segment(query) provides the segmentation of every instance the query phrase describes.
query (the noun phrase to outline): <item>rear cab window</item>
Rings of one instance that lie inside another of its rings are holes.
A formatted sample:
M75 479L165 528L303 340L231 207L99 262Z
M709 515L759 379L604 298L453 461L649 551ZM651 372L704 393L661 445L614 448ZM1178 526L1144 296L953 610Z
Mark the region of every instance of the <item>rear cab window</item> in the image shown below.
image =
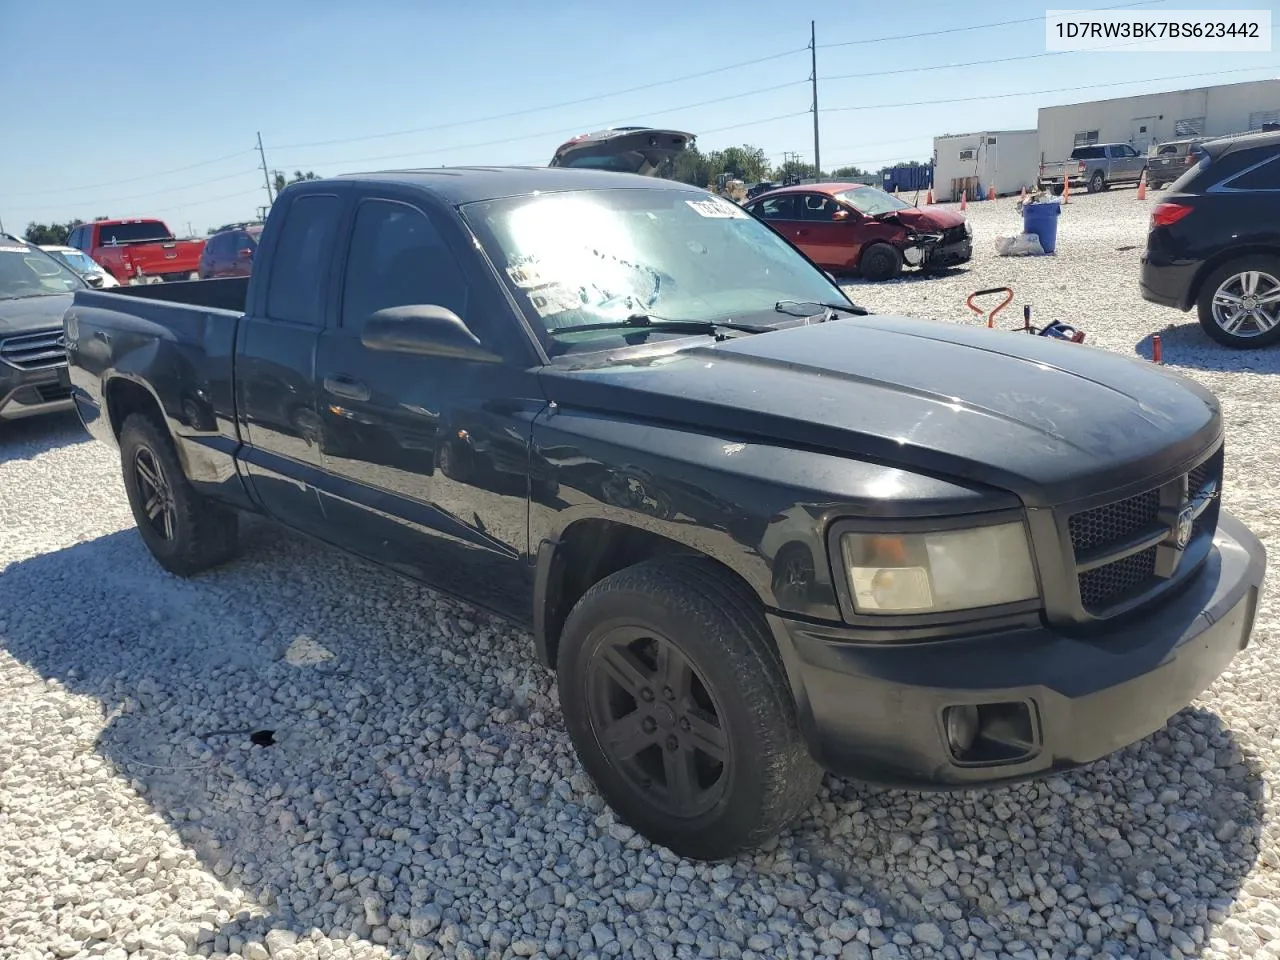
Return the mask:
M143 221L139 222L104 225L98 227L98 245L110 245L154 241L168 241L173 239L172 235L161 221Z
M322 327L324 320L324 285L335 244L342 212L342 201L336 194L303 195L294 200L284 215L284 224L277 240L270 271L266 313L269 319Z

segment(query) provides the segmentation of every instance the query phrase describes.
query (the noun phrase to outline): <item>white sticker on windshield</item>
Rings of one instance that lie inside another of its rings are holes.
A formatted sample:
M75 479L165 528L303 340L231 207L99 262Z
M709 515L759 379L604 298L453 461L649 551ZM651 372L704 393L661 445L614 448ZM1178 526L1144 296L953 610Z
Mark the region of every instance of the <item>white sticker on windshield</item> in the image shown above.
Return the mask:
M551 283L529 293L530 303L541 318L581 308L583 303L580 293L570 289L566 285L559 283Z
M745 210L733 203L718 197L712 197L705 200L695 201L691 200L685 201L692 209L703 217L729 219L748 219L749 217Z
M511 281L518 287L525 289L539 286L547 282L536 261L529 260L527 261L509 266L505 269Z
M0 252L10 252L27 253L29 252L29 248L19 246L7 245L0 245Z

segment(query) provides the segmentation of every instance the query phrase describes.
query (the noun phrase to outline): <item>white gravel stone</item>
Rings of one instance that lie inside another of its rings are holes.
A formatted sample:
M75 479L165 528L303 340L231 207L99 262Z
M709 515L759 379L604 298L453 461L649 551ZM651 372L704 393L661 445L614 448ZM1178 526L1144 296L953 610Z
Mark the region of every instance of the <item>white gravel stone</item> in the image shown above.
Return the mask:
M459 957L796 957L885 958L1252 957L1280 959L1280 829L1271 786L1280 771L1276 578L1269 574L1253 642L1201 698L1144 741L1078 771L1001 789L935 795L865 788L830 776L802 821L766 849L720 865L689 864L651 846L605 810L564 736L553 679L534 662L530 637L451 600L257 522L245 521L245 556L223 569L186 581L162 574L139 542L123 495L117 453L90 441L72 419L50 418L3 425L0 443L0 957L141 960L193 954L263 960L431 960ZM1227 423L1225 505L1256 530L1274 558L1280 555L1280 419L1274 411L1280 351L1230 352L1209 342L1189 317L1144 303L1137 292L1138 261L1152 204L1123 189L1074 197L1061 218L1057 257L996 258L991 238L1019 229L1012 199L970 204L978 254L970 268L934 278L848 286L854 300L878 309L974 325L963 299L975 289L1010 284L1017 299L999 319L1011 326L1030 302L1035 323L1059 318L1086 330L1089 346L1145 357L1151 332L1163 334L1165 364L1216 392ZM270 730L274 746L254 746L249 733Z

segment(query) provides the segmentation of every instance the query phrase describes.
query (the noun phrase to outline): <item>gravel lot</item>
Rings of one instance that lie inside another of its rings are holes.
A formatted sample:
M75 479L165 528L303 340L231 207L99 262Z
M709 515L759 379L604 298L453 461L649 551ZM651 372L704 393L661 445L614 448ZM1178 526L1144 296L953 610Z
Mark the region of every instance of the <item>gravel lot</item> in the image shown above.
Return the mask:
M167 576L151 561L132 527L114 452L91 442L72 418L0 427L0 957L16 958L228 956L246 958L765 957L1280 957L1280 862L1270 785L1280 772L1277 724L1274 578L1251 646L1209 693L1150 739L1071 776L995 791L938 795L874 790L828 777L820 799L794 829L761 854L716 867L680 861L615 823L580 771L561 726L552 678L533 663L530 638L407 582L263 525L247 525L244 559L189 583ZM1144 304L1135 280L1149 206L1128 189L1073 199L1062 220L1057 258L998 259L992 238L1019 229L1013 199L970 205L978 251L972 267L942 278L850 287L855 299L877 309L976 323L962 303L970 290L1007 283L1018 291L1006 325L1031 301L1037 321L1059 318L1084 327L1091 345L1143 354L1151 332L1163 332L1165 361L1216 390L1229 418L1226 501L1279 555L1275 432L1266 405L1279 354L1234 355L1204 339L1191 318Z

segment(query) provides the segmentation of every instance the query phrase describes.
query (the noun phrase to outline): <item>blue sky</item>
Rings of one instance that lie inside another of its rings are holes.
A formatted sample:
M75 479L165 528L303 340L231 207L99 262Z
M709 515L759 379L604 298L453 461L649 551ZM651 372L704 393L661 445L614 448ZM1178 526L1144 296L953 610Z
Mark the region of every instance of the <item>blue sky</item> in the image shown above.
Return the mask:
M369 0L363 7L331 0L217 0L214 4L133 0L129 5L0 1L0 78L7 93L0 115L0 221L19 233L29 221L158 214L178 233L254 216L266 197L254 144L261 130L270 167L333 174L362 169L477 163L546 163L558 143L580 132L630 123L677 127L698 134L703 149L746 142L763 147L776 163L790 150L812 161L808 42L810 18L817 22L823 167L855 163L873 169L895 160L928 159L935 134L1035 126L1037 106L1280 75L1280 52L1245 54L1074 53L960 67L948 66L1045 53L1043 7L1022 0L784 3L762 0L686 3L671 17L652 6L570 0L559 5L492 2L452 3ZM1135 9L1234 9L1272 5L1258 0L1161 0ZM907 39L884 38L1030 18L1035 20ZM1110 7L1121 0L1052 3L1052 7ZM949 104L901 105L950 98L972 98ZM1125 84L1075 92L1073 86Z

